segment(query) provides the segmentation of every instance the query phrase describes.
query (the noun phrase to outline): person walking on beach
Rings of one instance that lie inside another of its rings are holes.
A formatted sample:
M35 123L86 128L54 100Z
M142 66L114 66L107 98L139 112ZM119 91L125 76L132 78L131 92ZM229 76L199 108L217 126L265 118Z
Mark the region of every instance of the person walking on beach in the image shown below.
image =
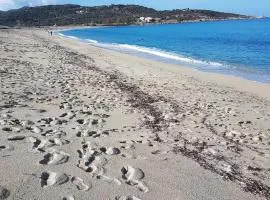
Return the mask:
M48 31L48 34L52 36L53 34L53 32L52 31Z

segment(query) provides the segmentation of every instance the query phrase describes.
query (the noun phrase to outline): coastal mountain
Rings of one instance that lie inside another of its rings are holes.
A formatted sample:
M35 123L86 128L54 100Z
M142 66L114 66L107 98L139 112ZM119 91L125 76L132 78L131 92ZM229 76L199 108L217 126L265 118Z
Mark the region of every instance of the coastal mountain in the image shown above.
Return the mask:
M250 18L250 16L206 10L183 9L159 11L154 9L136 5L116 5L104 6L88 7L77 5L67 4L65 5L53 5L33 7L25 7L18 9L0 12L0 25L9 26L42 26L63 25L118 25L142 23L171 23L185 21L193 21L198 20L198 21L239 18Z

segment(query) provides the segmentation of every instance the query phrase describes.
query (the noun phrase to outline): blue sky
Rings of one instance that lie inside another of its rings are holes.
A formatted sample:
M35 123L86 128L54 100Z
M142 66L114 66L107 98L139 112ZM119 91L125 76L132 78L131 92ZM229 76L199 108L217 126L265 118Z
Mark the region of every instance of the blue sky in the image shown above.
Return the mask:
M246 14L260 16L264 15L265 16L270 16L270 0L116 0L57 0L0 0L0 10L6 10L20 7L25 6L31 6L51 4L58 4L69 3L92 6L94 5L115 4L137 4L146 6L161 10L164 9L189 8L194 8L209 9L213 10L230 12Z

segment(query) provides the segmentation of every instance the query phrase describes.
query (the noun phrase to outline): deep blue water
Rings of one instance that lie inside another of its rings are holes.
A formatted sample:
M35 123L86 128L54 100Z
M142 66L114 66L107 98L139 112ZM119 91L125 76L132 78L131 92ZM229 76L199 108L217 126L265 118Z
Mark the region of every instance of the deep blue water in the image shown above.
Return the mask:
M138 26L108 27L62 31L61 34L83 40L94 45L116 50L137 55L156 60L193 67L200 70L220 73L243 77L247 79L263 82L270 83L270 19L257 19L255 20L235 20L176 24L156 25Z

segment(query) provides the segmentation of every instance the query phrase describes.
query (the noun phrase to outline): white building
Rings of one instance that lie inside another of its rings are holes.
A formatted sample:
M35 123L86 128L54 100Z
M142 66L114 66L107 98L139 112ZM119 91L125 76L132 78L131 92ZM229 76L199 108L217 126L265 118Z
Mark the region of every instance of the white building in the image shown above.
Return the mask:
M145 20L145 17L141 17L138 19L142 22L146 21Z
M146 17L145 20L146 23L149 23L153 21L153 18L151 17Z

